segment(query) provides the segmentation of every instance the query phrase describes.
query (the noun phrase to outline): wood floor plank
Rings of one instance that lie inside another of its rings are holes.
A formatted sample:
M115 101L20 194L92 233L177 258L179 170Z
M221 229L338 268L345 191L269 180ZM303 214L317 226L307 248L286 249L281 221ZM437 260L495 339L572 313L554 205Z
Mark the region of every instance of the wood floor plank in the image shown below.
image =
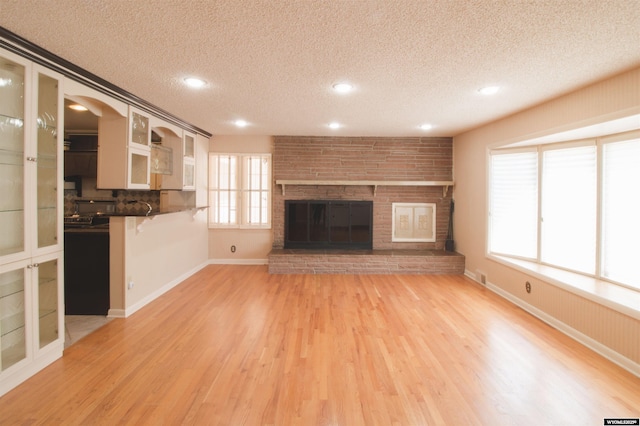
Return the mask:
M233 266L211 265L126 319L115 319L65 350L64 357L0 399L0 424L135 425L213 424L218 425L488 425L602 424L604 417L640 417L640 379L625 371L467 278L460 276L377 275L268 275L266 266Z

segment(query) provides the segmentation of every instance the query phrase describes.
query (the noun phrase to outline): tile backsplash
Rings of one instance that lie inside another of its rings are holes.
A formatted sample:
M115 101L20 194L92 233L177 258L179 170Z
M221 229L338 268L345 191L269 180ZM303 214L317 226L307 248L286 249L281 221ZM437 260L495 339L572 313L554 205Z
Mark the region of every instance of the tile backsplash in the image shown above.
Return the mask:
M89 196L83 189L83 197L77 197L77 191L73 189L64 189L64 215L66 216L74 214L76 207L76 201L79 200L85 202L93 200L102 204L112 202L115 207L115 213L121 213L135 215L144 215L147 211L147 206L142 202L151 204L152 209L156 211L160 209L160 191L143 191L123 190L107 191L102 189L96 197ZM131 200L137 200L142 203L127 204Z

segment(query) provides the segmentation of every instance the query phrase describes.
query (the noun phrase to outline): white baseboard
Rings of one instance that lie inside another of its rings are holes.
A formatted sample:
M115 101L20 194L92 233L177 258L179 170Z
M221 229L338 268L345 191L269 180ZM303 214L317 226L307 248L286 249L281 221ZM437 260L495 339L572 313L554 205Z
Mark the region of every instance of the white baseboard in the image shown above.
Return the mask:
M489 290L518 306L524 310L558 330L569 337L575 340L638 377L640 377L640 364L639 364L586 335L568 325L534 306L518 298L494 284L487 282L486 286ZM465 270L464 275L473 280L478 282L475 278L475 274Z
M268 265L268 259L210 259L208 264L223 265Z
M109 310L109 316L124 318L128 317L163 294L170 290L203 268L207 266L208 262L205 262L184 273L155 291L151 293L133 305L125 308L124 312L121 310Z
M110 318L125 318L126 316L126 311L123 309L109 309L108 312L107 317Z

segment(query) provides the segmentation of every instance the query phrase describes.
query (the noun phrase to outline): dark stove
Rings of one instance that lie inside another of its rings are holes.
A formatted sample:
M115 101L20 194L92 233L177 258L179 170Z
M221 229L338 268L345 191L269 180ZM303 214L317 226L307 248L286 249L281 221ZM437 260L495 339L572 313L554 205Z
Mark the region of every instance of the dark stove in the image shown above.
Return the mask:
M64 218L64 228L89 227L107 224L109 223L109 217L102 215L72 215Z

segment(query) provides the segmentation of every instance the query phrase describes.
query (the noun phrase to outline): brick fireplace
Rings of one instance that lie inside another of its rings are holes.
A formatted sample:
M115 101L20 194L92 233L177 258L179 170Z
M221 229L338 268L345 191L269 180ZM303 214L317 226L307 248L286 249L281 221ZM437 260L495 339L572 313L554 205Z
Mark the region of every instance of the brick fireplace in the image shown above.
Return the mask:
M274 185L272 195L273 214L272 221L274 239L273 244L273 254L281 255L284 247L285 223L285 200L360 200L373 202L373 236L372 247L376 255L385 251L406 252L414 256L420 252L432 254L443 251L447 232L452 188L443 193L442 186L344 185L312 185L309 181L373 181L380 182L409 181L452 181L452 138L389 138L367 137L314 137L280 136L274 138L273 165L273 175ZM392 242L392 203L433 203L436 207L435 242ZM274 183L279 180L305 180L307 185L287 185L285 192L281 186ZM452 254L443 252L450 260Z

